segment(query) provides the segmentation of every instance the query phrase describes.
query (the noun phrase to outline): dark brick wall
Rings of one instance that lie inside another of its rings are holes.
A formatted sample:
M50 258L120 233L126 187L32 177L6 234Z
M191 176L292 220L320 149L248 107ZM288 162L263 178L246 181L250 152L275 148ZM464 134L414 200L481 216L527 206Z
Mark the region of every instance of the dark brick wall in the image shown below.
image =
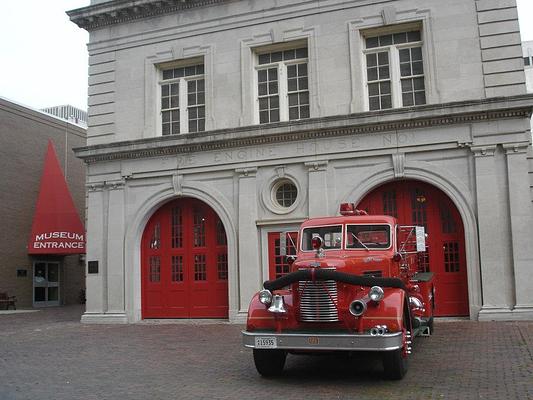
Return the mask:
M85 165L73 155L72 148L86 145L86 130L77 126L0 98L0 280L0 291L6 291L11 295L16 295L18 300L17 307L32 307L32 269L34 258L27 255L27 242L30 234L48 140L53 140L59 161L65 174L65 156L67 160L66 178L69 188L82 221L85 222ZM84 268L79 262L79 256L57 257L62 263L62 279L61 290L62 300L67 304L77 302L80 289L85 287ZM27 269L27 278L17 278L17 269Z

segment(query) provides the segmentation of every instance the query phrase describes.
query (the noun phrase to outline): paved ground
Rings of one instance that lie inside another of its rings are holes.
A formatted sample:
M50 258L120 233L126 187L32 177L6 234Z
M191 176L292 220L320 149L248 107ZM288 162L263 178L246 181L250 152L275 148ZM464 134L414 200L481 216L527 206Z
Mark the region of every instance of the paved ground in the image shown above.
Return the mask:
M78 322L83 309L79 307L64 307L23 314L0 315L0 400L37 399L263 399L381 399L533 399L533 322L511 323L479 323L467 321L449 322L437 321L434 337L417 339L407 375L401 382L383 381L380 362L370 354L359 359L325 356L289 356L285 376L277 379L265 379L258 376L253 365L251 352L241 347L240 326L225 324L166 324L162 325L142 324L121 326L103 325L82 325Z

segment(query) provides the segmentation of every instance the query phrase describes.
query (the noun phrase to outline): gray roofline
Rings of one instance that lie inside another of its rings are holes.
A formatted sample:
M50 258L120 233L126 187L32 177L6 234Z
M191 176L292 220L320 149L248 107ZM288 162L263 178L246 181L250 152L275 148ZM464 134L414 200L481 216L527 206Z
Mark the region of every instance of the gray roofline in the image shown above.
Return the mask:
M62 118L53 115L31 107L21 103L0 96L0 109L25 115L26 117L37 119L43 123L56 125L58 127L64 128L67 123L70 131L74 131L79 134L85 137L87 136L87 128L71 122Z
M96 4L81 8L72 10L66 12L72 22L76 24L81 28L89 31L106 26L128 22L136 20L193 8L203 7L222 3L229 0L114 0Z

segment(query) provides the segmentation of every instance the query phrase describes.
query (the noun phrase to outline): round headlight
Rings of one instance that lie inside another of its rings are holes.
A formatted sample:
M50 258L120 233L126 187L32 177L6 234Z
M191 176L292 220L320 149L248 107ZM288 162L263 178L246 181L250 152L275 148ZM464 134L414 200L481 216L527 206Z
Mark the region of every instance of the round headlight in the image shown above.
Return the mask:
M268 306L271 304L272 300L272 294L269 290L265 289L264 289L259 292L259 301L266 306Z
M377 302L383 299L384 295L384 291L381 287L377 286L373 286L370 290L369 292L369 296L371 300Z

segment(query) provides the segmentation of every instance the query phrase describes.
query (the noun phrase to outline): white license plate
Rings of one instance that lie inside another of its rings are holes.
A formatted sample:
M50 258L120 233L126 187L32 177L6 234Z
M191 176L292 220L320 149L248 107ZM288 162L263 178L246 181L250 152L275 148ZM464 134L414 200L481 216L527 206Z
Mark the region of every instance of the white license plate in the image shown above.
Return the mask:
M255 337L255 348L277 348L277 338L275 337Z

